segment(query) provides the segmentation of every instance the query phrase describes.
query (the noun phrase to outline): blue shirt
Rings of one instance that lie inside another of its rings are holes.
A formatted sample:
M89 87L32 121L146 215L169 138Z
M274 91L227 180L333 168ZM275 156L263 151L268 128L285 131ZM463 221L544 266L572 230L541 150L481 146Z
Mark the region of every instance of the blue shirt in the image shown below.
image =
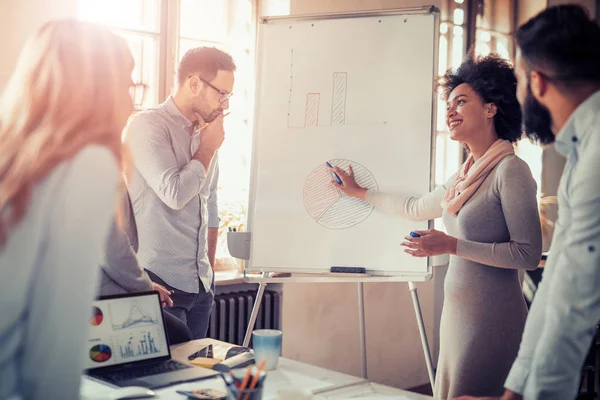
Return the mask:
M541 282L528 317L518 356L505 383L506 388L523 395L525 399L561 400L574 398L578 389L582 366L600 318L600 91L592 95L577 108L557 136L556 149L567 158L559 187L558 196L559 215L555 228L551 251Z
M139 238L138 260L141 265L154 273L171 286L189 293L199 293L201 281L204 291L209 292L213 279L213 272L208 258L207 227L218 228L217 188L218 174L218 163L216 154L207 172L202 163L191 158L200 145L200 134L198 130L191 134L192 123L179 111L172 98L168 99L157 108L137 114L128 125L126 138L133 160L128 187L132 202Z

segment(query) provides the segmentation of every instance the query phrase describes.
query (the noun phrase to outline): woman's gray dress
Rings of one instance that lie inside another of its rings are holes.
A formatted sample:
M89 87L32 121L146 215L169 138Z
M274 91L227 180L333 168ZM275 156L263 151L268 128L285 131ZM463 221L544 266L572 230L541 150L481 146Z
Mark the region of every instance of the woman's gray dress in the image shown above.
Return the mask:
M536 184L526 163L516 156L507 156L493 169L476 192L465 204L455 217L443 211L440 204L446 188L442 187L420 198L394 196L368 191L367 200L379 208L415 220L438 218L442 214L447 233L459 239L456 256L451 256L444 287L444 302L440 326L440 351L436 374L435 399L449 399L463 395L486 396L502 394L505 380L517 354L527 314L518 276L518 269L533 269L537 267L541 256L542 238L536 198Z

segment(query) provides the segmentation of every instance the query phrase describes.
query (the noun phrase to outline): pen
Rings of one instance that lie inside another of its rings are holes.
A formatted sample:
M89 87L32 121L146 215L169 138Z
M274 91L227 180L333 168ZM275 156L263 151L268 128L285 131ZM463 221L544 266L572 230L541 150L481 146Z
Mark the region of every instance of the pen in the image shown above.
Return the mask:
M417 233L413 231L412 230L409 234L411 237L416 238L420 237L422 236Z
M210 123L206 123L201 127L198 129L201 131L207 128L212 122L208 122ZM224 117L228 116L230 113L229 111L228 113L224 113L223 116Z
M331 173L336 182L340 185L343 185L343 183L339 176L334 172L332 170ZM332 168L334 167L327 161L326 164L327 167Z

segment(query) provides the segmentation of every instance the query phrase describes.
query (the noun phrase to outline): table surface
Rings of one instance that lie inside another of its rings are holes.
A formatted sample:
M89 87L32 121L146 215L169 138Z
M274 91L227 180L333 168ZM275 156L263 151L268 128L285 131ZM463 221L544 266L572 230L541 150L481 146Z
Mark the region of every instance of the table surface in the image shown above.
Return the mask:
M269 372L265 381L264 400L287 399L293 396L290 390L297 394L299 399L373 399L426 400L432 397L373 383L361 378L310 365L289 359L280 358L277 369ZM177 390L193 390L207 388L225 390L225 386L222 380L218 377L210 379L180 384L156 390L157 396L153 399L176 400L183 400L187 397L176 393ZM85 376L82 378L81 395L81 400L90 400L111 399L116 389L106 384ZM201 339L192 341L172 347L172 358L182 362L187 362L187 356L201 349L211 343L218 344L224 343L211 339Z

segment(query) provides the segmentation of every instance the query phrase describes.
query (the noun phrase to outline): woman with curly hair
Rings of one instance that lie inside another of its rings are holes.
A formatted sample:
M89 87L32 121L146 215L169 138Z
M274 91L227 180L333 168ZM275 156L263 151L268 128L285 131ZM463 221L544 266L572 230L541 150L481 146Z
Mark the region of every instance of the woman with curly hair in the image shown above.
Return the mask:
M435 388L435 399L448 399L465 394L478 395L502 395L504 383L518 350L527 314L517 271L536 269L541 256L542 242L536 199L536 184L526 163L515 155L513 143L521 138L521 109L516 97L516 80L512 65L497 55L477 58L471 56L455 71L447 71L441 82L444 98L447 102L447 123L452 139L463 143L471 150L467 160L446 184L419 198L385 194L363 188L356 184L352 170L331 169L341 177L342 185L331 182L349 196L361 198L384 211L417 221L442 217L449 234L435 230L417 231L419 238L406 237L406 252L417 257L450 254L450 261L445 281L444 302L440 327L440 350Z
M99 267L103 260L105 242L117 203L121 182L120 165L122 158L121 133L133 108L130 90L134 62L126 41L102 27L74 20L50 21L40 28L26 44L0 103L0 277L0 399L78 399L91 306L95 295Z

